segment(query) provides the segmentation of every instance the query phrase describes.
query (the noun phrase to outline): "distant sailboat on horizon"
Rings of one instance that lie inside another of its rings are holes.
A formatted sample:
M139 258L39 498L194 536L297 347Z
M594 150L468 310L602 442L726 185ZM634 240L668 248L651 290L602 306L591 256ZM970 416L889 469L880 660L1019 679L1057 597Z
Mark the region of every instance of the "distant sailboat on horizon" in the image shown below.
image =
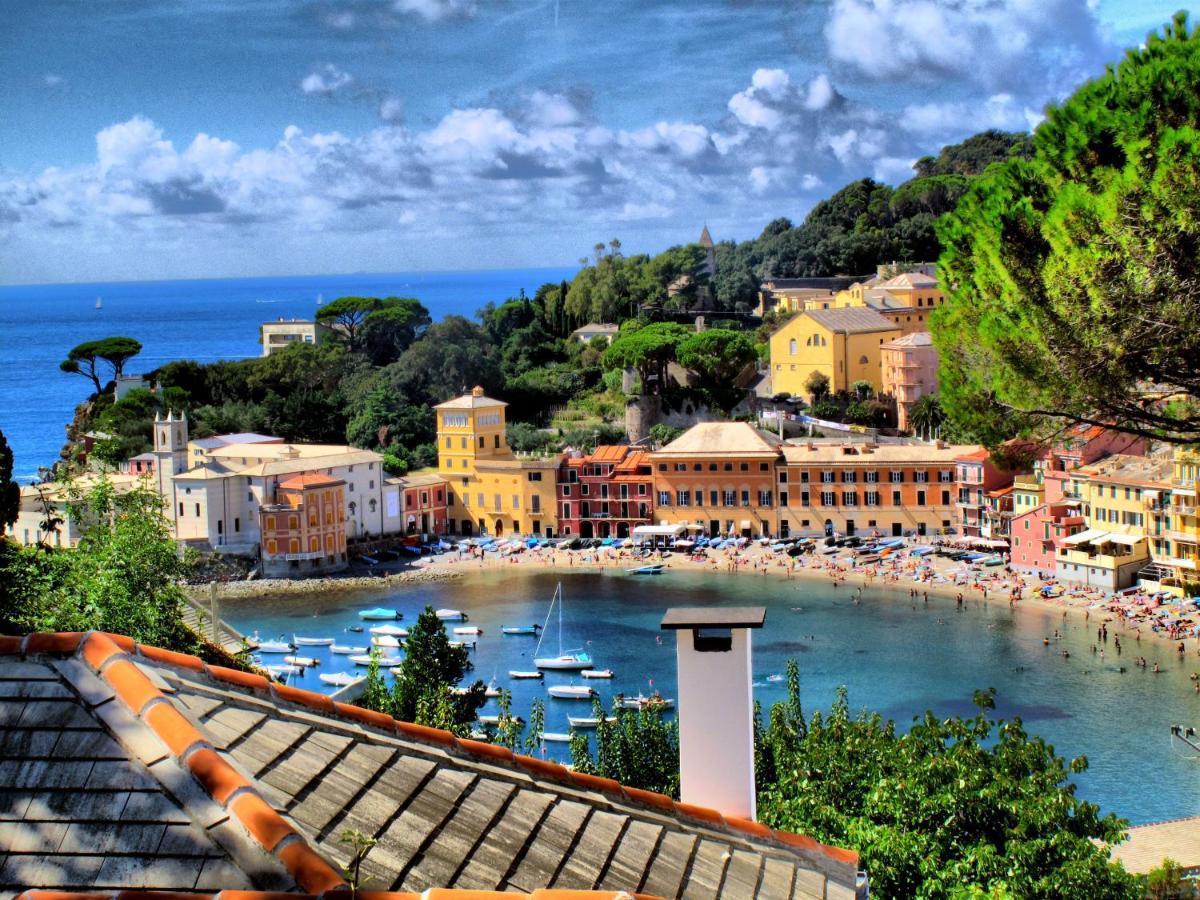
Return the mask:
M95 306L96 310L102 309L102 301L100 296L97 296Z

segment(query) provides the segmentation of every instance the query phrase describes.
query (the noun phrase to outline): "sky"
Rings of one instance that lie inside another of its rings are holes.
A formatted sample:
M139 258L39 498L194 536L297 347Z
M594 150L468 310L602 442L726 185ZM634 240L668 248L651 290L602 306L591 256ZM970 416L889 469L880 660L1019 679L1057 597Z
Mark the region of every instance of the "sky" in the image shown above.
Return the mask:
M573 264L597 242L619 237L626 250L652 252L696 238L705 223L717 240L751 238L779 215L799 221L813 204L851 180L869 176L895 185L910 177L913 160L988 127L1024 131L1037 125L1047 104L1060 100L1170 18L1179 0L551 0L16 0L0 0L0 284L519 267Z

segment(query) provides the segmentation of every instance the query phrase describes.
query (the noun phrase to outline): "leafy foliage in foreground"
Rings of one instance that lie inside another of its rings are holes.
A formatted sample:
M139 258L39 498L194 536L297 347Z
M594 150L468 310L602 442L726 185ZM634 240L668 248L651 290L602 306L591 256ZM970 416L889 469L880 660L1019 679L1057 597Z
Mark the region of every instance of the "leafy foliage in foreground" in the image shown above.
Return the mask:
M599 699L593 700L593 716L599 720L596 730L596 755L592 757L587 734L579 731L574 734L570 746L573 767L578 771L614 779L625 785L664 794L675 798L679 798L679 737L677 720L664 718L661 712L650 708L635 710L619 708L615 697L612 710L606 718Z
M1028 735L1019 720L992 720L987 711L994 708L994 691L976 692L977 716L940 719L928 712L903 735L877 714L851 714L844 688L827 715L816 713L806 721L800 705L798 671L792 663L788 671L789 699L772 709L770 726L759 734L759 820L836 846L857 847L875 893L883 897L952 897L975 891L984 896L1133 898L1141 896L1137 880L1107 858L1107 852L1091 841L1119 841L1128 823L1076 797L1069 776L1087 769L1083 757L1066 763L1041 739Z
M946 249L938 264L947 302L931 315L931 331L941 356L942 401L951 417L995 444L1012 435L1015 426L1030 432L1079 421L1110 423L1133 433L1184 443L1200 440L1200 289L1200 31L1190 30L1182 12L1167 29L1049 112L1033 137L1033 158L1017 158L994 167L974 182L937 231Z

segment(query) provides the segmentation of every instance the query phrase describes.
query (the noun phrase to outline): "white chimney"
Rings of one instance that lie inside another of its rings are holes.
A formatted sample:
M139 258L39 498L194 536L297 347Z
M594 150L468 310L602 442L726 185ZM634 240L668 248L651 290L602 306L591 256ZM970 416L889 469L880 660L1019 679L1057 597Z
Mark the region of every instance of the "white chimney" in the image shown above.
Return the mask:
M686 803L712 808L723 814L754 820L756 814L754 756L752 719L753 707L750 629L762 628L765 617L764 607L669 608L660 627L677 632L678 710L680 745L681 799Z

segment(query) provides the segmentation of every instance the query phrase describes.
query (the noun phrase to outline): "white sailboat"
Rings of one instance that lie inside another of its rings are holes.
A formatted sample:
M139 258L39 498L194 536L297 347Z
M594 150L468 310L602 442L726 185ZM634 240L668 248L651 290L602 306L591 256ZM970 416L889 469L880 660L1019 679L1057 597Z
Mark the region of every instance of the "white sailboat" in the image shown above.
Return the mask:
M564 670L577 670L589 669L593 668L591 656L582 650L564 651L562 647L562 587L560 581L556 588L547 617L534 654L535 666L539 669ZM559 610L558 625L558 655L554 657L539 657L538 654L545 636L545 631L556 604Z
M584 700L590 700L596 693L593 689L585 685L556 685L548 687L548 693L551 697L561 699Z
M95 306L96 310L102 309L102 301L100 296L97 296Z

